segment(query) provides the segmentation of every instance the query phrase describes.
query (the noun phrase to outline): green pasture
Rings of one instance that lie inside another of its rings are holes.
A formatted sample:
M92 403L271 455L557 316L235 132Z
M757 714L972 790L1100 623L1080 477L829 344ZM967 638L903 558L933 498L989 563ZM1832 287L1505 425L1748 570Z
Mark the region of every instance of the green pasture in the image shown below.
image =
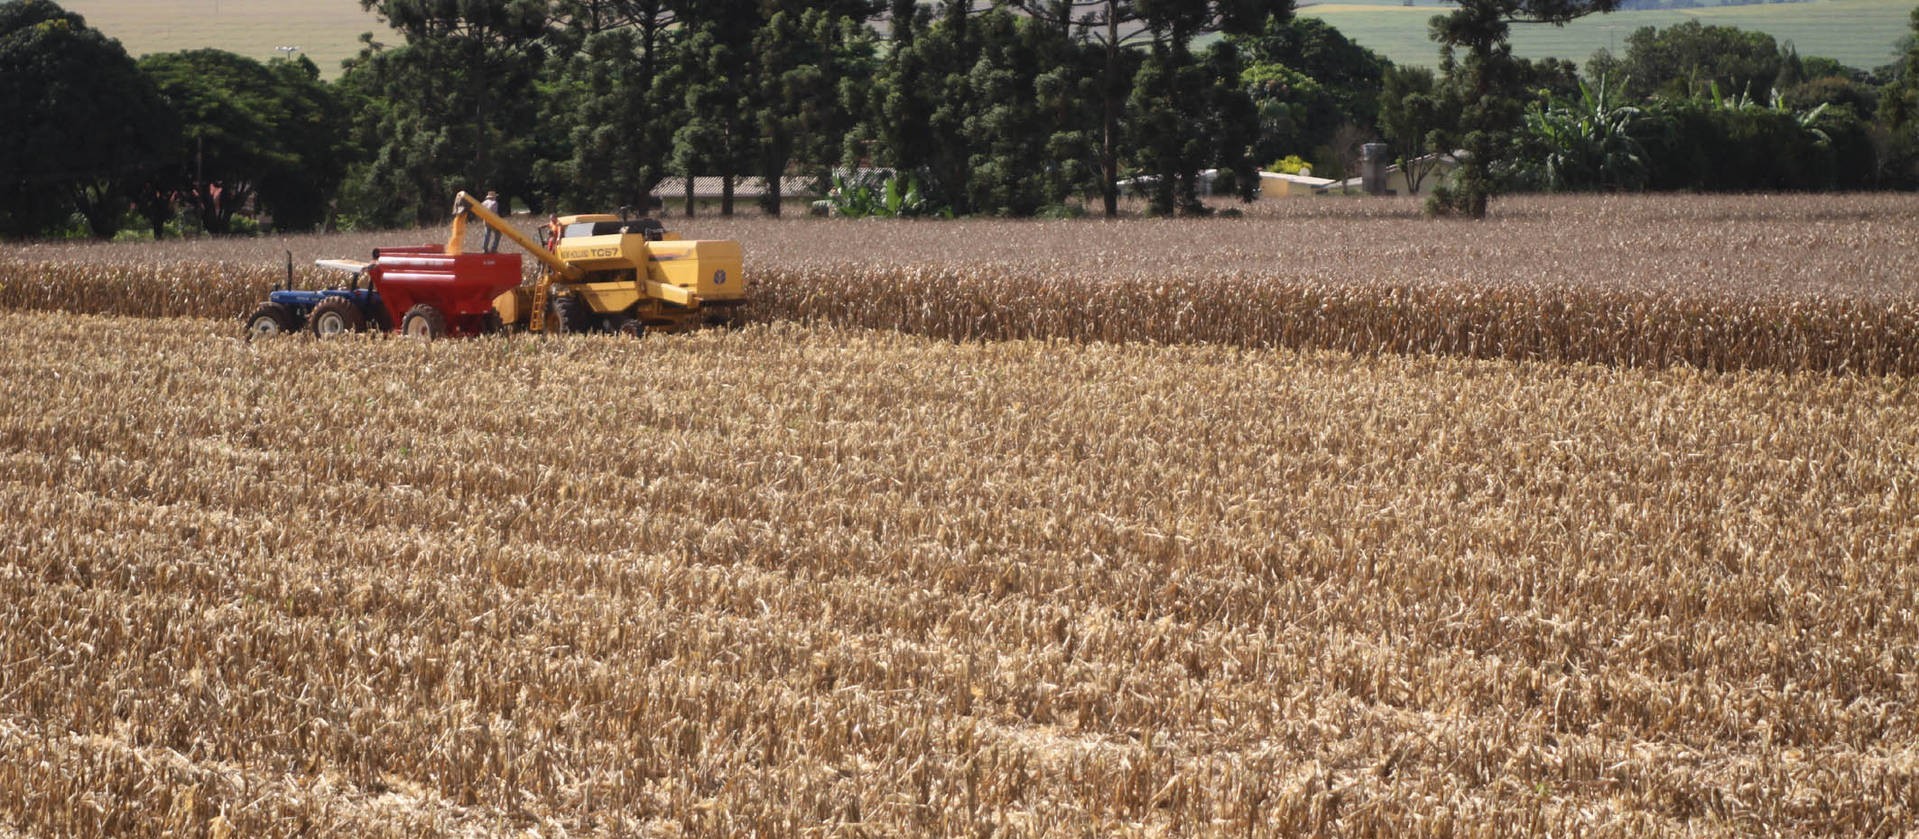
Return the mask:
M296 47L318 65L326 78L339 77L341 61L358 54L360 33L374 31L377 39L393 44L399 40L377 17L362 10L358 0L59 0L62 6L85 17L89 25L120 41L131 55L212 47L263 60L287 54L278 47Z
M1644 26L1666 27L1692 18L1709 25L1728 25L1771 34L1782 43L1791 41L1802 55L1826 56L1853 67L1869 69L1891 63L1901 40L1910 32L1909 19L1915 0L1811 0L1807 2L1705 7L1687 10L1622 12L1588 17L1562 27L1528 24L1515 26L1512 41L1517 54L1528 57L1560 57L1583 63L1599 48L1621 53L1629 33ZM1387 56L1396 63L1436 66L1439 50L1429 36L1428 21L1454 7L1436 0L1415 0L1415 6L1406 6L1399 0L1358 0L1354 2L1302 4L1299 13L1321 18L1355 41Z

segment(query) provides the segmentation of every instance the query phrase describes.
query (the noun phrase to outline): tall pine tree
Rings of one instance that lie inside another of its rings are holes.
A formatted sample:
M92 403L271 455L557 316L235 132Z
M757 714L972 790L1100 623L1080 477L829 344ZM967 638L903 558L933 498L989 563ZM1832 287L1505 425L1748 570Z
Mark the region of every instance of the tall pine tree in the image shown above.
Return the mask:
M1523 119L1524 107L1520 91L1523 68L1513 56L1508 40L1511 25L1523 23L1550 23L1558 26L1587 15L1612 11L1619 6L1619 0L1459 0L1460 9L1431 19L1432 37L1443 46L1442 68L1461 88L1466 102L1460 118L1465 158L1454 174L1454 182L1436 191L1431 206L1439 212L1458 212L1475 219L1484 219L1490 198L1499 190L1494 171L1495 163L1510 154L1513 135ZM1455 54L1462 48L1466 54L1462 61Z
M362 133L378 152L355 169L353 192L361 214L373 222L434 222L447 217L455 190L499 189L504 195L531 197L533 144L538 111L533 81L545 55L543 41L547 8L543 0L465 0L456 4L429 0L361 0L363 7L376 13L404 37L405 44L390 49L373 43L349 67L341 84L361 105Z
M757 122L755 134L758 171L766 185L760 201L763 212L779 216L783 203L782 178L797 166L823 176L839 160L843 139L856 121L858 89L871 74L872 33L865 22L878 12L877 4L864 1L830 3L775 0L766 4L771 13L754 37L752 84Z
M1139 0L1140 21L1152 35L1151 51L1133 81L1129 126L1139 171L1151 178L1150 211L1159 214L1204 212L1197 193L1197 173L1208 163L1251 175L1251 133L1256 125L1253 108L1239 84L1239 57L1228 42L1217 43L1205 56L1196 55L1190 47L1197 36L1218 32L1243 35L1259 32L1276 16L1283 19L1292 15L1292 0Z
M739 178L754 169L758 143L753 74L755 36L766 19L760 0L674 0L684 39L678 53L677 77L684 103L683 119L674 136L674 167L687 176L690 196L692 179L706 174L721 177L721 214L730 216L734 210L734 192Z
M678 18L666 0L566 0L555 5L551 60L541 106L543 127L553 139L540 169L544 190L556 194L568 207L609 208L624 205L639 206L666 174L682 100L676 85L662 84L663 70L673 62Z

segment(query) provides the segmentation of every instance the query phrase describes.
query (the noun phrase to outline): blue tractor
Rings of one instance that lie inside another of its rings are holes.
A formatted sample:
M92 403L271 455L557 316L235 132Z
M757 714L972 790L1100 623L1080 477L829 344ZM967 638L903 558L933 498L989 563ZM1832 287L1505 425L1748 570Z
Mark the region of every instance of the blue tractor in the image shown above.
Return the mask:
M315 290L292 289L292 263L289 255L287 286L270 291L267 300L247 318L246 324L249 335L264 336L295 332L305 327L321 338L365 331L371 323L376 330L384 332L392 328L386 309L370 277L361 282L370 263L355 260L333 259L316 261L317 265L349 273L351 277L346 286Z

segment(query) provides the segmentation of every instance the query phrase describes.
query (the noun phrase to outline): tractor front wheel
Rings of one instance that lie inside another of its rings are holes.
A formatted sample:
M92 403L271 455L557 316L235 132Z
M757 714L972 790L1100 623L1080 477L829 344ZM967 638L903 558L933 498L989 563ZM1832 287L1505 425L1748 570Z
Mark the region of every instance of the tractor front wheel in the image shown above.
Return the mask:
M402 333L408 337L429 341L444 337L447 333L445 317L437 308L428 304L418 304L408 309L402 319Z
M296 332L299 326L297 317L290 308L280 303L268 302L256 309L246 320L246 327L249 337L267 337Z
M317 337L326 338L363 331L365 324L365 314L349 300L339 297L329 297L315 306L308 318L310 328Z

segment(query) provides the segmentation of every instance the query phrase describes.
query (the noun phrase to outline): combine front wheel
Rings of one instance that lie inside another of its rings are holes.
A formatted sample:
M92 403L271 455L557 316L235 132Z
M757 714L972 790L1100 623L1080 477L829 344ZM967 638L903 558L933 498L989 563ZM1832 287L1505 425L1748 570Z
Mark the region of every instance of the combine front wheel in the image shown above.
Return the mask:
M350 301L340 297L330 297L316 305L309 316L309 324L316 337L326 338L363 331L365 323L364 313Z
M592 313L585 301L578 296L557 296L552 300L549 326L549 330L558 333L585 333L592 328Z
M266 337L290 333L298 330L298 320L290 308L280 303L269 302L262 305L247 318L246 327L249 337Z
M402 331L407 337L430 341L446 336L447 331L445 317L437 308L427 304L418 304L408 309L402 319Z

